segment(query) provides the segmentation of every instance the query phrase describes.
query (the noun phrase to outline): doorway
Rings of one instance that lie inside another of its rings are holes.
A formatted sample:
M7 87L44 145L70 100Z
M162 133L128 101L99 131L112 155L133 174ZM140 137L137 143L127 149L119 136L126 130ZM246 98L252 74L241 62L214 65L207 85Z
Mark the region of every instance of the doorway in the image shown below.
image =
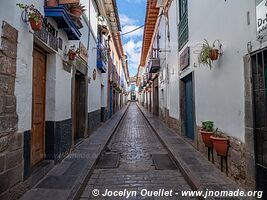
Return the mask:
M112 100L113 98L113 103L112 107L113 113L111 114L115 114L116 112L116 93L114 89L113 90L113 95L111 96L113 96Z
M113 90L112 86L110 86L109 91L109 99L110 97L109 102L109 109L110 107L109 112L109 117L111 117L113 113Z
M46 85L46 55L40 51L34 48L33 53L33 73L32 106L32 119L31 142L31 166L34 166L43 160L44 160L45 144L45 107Z
M267 50L265 50L252 55L251 59L252 63L252 68L253 88L254 110L254 137L255 135L254 141L255 147L256 169L256 182L257 190L267 191L267 144L267 92Z
M154 104L153 103L154 107L154 115L159 116L159 89L157 85L155 88L154 86L154 91L153 102Z
M149 95L149 112L153 111L151 110L152 108L152 93L150 88Z
M75 76L75 80L74 105L74 140L76 143L79 139L84 137L85 129L85 123L86 111L85 107L86 103L86 99L85 95L86 95L85 79L84 75L83 75L78 72L76 72Z
M191 73L182 80L184 89L183 87L184 95L183 93L184 99L184 121L185 127L184 125L185 132L185 136L193 140L194 140L194 128L193 103L193 90L192 77L192 73Z

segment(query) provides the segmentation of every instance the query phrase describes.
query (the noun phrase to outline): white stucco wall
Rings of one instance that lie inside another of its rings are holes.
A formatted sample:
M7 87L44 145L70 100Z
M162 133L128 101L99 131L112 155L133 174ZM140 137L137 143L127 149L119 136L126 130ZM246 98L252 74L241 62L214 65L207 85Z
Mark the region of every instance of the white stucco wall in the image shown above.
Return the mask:
M169 106L168 104L170 118L171 117L177 119L179 119L179 81L178 71L179 67L178 44L177 23L178 6L178 2L177 1L173 1L169 9L169 14L168 12L169 20L170 41L168 45L167 50L171 50L167 54L167 61L169 69L169 85L168 83L169 89L169 94L168 92L169 98Z
M72 74L67 72L63 70L63 66L61 57L57 55L56 58L56 88L55 93L56 97L55 114L55 120L58 121L66 120L71 118L71 87L72 85L71 80Z
M188 44L191 48L191 67L195 72L195 89L196 121L199 126L201 121L212 120L215 122L215 126L220 130L228 134L244 141L244 85L243 62L243 57L247 52L247 42L255 40L256 35L255 18L255 1L248 0L222 1L205 0L199 1L195 0L193 1L188 1L189 25L189 40ZM197 63L197 54L193 53L200 48L198 44L202 42L204 38L212 42L217 39L221 40L223 52L222 57L214 63L214 67L211 71L208 67L203 66L199 68L193 68L194 63ZM251 24L247 25L247 12L251 12Z
M21 20L21 9L15 4L17 3L34 4L37 9L43 13L43 8L44 2L42 1L27 0L17 1L6 1L1 3L0 10L0 22L5 21L9 23L19 31L18 40L17 62L17 66L15 90L15 94L17 98L17 111L19 120L18 123L18 131L22 132L31 129L32 107L32 63L33 39L30 26L25 23ZM70 44L64 31L59 30L58 35L63 41L63 50L58 49L58 52L48 51L50 52L47 56L47 71L46 106L46 121L59 121L71 118L71 78L72 74L63 70L62 62L64 47ZM48 20L57 28L57 24L51 19ZM82 32L86 31L86 27L80 31Z
M159 45L161 52L159 53L161 62L161 70L159 78L159 84L160 88L159 95L159 105L161 109L167 108L169 110L169 114L172 118L179 119L179 80L178 73L179 65L178 50L177 17L177 1L172 1L171 5L168 11L168 14L163 16L159 17L159 25L157 31L160 34ZM156 39L154 39L154 48L156 48Z
M18 131L21 132L31 129L31 121L32 99L32 65L33 35L29 31L30 29L28 25L21 20L21 9L15 4L20 3L34 4L42 13L43 2L39 2L32 0L23 0L21 1L15 0L11 1L2 1L0 8L0 22L2 26L2 21L5 21L11 25L19 31L18 37L17 54L17 66L16 73L15 94L17 101L18 126ZM1 32L1 26L0 29Z
M89 75L90 82L88 86L88 113L101 109L101 89L102 77L102 73L98 70L97 69L96 62L97 64L96 58L97 60L97 41L94 35L91 35L90 39L89 56L90 54L89 60L88 77ZM96 80L93 80L93 73L94 69L97 71Z

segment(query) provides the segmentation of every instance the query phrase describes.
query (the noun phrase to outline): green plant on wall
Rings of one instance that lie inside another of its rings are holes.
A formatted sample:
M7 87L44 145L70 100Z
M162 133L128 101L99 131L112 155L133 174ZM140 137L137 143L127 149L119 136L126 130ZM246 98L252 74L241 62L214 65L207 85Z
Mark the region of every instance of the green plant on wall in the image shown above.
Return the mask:
M221 50L221 44L219 40L215 40L211 46L208 41L205 38L204 41L201 47L200 53L198 55L198 61L199 65L205 65L210 67L211 70L212 66L212 63L213 61L218 59L219 54L219 50L215 48L215 43L218 42L219 47Z

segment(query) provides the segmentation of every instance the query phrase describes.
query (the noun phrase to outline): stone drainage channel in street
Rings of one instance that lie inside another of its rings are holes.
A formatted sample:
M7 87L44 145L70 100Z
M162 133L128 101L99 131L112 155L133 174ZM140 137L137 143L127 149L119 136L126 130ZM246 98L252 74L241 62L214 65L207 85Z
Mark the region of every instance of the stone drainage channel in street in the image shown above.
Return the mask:
M136 103L130 103L129 107L115 132L93 171L91 176L86 184L82 193L79 199L126 199L129 193L128 199L188 199L179 195L182 190L192 190L177 167L175 163L169 155L167 150L160 141L138 107ZM121 198L115 195L120 195L114 191L121 191ZM150 192L156 192L152 198ZM170 196L171 190L172 192L172 196Z

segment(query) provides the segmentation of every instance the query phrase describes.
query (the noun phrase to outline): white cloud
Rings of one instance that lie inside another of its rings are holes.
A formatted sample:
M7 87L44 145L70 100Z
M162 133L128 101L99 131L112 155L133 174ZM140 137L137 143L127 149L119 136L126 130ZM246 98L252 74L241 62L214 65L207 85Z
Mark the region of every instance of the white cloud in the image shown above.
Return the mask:
M128 34L125 35L122 35L123 37L126 37L126 38L139 37L143 35L143 28L140 28L141 29L135 30L136 29L140 26L136 26L136 25L126 25L122 27L122 34L124 34L124 33L128 33ZM131 32L131 33L128 33L128 32ZM133 30L135 30L134 32ZM133 31L132 33L131 31Z
M120 18L120 22L122 26L128 25L132 25L137 23L138 21L138 20L131 18L124 14L119 14Z
M132 39L125 44L124 45L124 50L127 54L128 58L129 69L131 72L134 68L136 72L137 67L138 68L140 61L141 54L142 42L141 40L136 42Z
M146 1L144 0L127 0L127 2L132 3L141 4L139 3L144 3Z
M136 30L140 25L138 23L139 21L124 14L120 14L120 20L122 28L122 34L126 33L131 32L131 33L124 35L122 35L123 41L125 42L123 46L124 48L125 53L127 54L128 58L129 71L131 75L135 75L137 73L137 69L139 65L140 61L141 54L142 42L143 28ZM126 0L129 2L133 2L133 0ZM144 0L139 0L142 1ZM136 0L135 3L137 2Z

